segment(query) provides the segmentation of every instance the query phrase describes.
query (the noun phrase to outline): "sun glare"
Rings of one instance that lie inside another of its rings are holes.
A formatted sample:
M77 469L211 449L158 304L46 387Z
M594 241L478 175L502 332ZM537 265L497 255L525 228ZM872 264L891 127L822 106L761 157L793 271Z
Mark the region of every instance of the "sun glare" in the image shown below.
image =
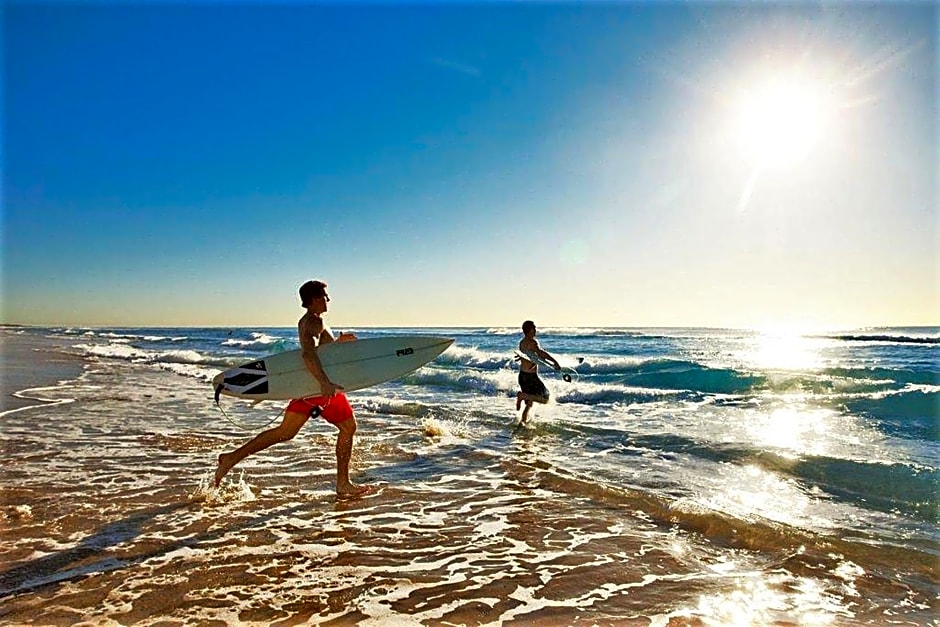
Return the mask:
M747 363L757 368L777 370L802 370L820 368L823 362L821 351L824 341L794 330L782 328L774 330L765 330L758 333L744 346L740 356Z
M779 77L742 92L736 112L736 139L742 155L760 167L786 167L796 165L804 161L817 145L825 130L828 107L824 90L808 81L792 78Z

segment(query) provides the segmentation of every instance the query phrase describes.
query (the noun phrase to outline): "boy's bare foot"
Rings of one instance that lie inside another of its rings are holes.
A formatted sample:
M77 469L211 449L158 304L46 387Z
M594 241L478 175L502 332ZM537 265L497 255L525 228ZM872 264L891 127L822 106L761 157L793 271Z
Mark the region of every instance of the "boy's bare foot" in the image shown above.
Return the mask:
M350 483L349 484L341 487L337 487L337 497L341 499L345 499L361 497L373 492L377 489L370 485L358 485Z
M214 483L216 488L218 488L223 477L227 474L234 464L230 460L231 454L222 453L218 457L218 466L215 474Z

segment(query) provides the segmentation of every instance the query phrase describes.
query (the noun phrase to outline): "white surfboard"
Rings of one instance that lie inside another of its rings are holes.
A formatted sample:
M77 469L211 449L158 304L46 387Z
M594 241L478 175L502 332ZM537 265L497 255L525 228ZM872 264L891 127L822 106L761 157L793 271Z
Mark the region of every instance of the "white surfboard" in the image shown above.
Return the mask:
M330 380L343 387L344 392L359 390L398 378L415 370L433 360L453 343L453 339L431 336L393 336L325 344L318 347L318 356ZM293 350L272 355L219 373L213 380L217 399L219 394L254 400L284 400L321 394L320 385L309 371L303 361L300 350Z
M556 372L554 365L538 356L538 355L534 353L524 352L520 350L515 350L514 352L518 358L524 359L545 367L548 371ZM562 367L560 371L563 380L567 382L571 382L573 376L577 378L577 373L574 369L566 367Z

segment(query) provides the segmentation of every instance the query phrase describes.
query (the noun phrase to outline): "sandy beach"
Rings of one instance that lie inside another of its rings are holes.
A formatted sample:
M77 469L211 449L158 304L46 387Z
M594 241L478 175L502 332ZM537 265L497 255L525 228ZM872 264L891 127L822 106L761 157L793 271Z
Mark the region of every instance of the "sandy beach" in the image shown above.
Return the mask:
M32 333L28 334L22 333L23 327L3 326L0 330L0 386L0 413L44 402L42 392L44 387L55 386L58 382L76 378L81 372L86 362L82 358L61 351L63 344L61 338L55 339Z

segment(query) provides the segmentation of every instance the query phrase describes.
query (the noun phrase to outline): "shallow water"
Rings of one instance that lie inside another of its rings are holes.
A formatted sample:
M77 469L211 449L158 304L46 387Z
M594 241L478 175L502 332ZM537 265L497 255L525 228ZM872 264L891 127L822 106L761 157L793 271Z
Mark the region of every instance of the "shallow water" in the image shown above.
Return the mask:
M217 456L254 434L227 421L213 404L208 378L226 364L291 346L290 330L171 330L71 330L29 330L12 341L50 343L91 360L79 379L20 394L64 402L8 411L0 416L0 448L4 462L0 532L0 621L11 623L155 624L170 620L204 624L692 624L938 624L936 344L802 338L808 352L759 353L760 340L743 332L557 330L541 337L543 346L567 360L584 357L574 384L544 375L555 400L536 409L525 428L515 426L515 371L508 355L518 338L511 330L430 330L459 340L439 360L400 381L350 395L359 424L352 465L354 480L379 486L378 494L344 502L333 495L335 428L312 420L293 441L270 448L236 466L219 490L209 487ZM249 405L227 399L222 404L233 421L258 430L281 412L282 404ZM894 331L896 337L936 337L932 332ZM397 330L358 330L362 336Z

